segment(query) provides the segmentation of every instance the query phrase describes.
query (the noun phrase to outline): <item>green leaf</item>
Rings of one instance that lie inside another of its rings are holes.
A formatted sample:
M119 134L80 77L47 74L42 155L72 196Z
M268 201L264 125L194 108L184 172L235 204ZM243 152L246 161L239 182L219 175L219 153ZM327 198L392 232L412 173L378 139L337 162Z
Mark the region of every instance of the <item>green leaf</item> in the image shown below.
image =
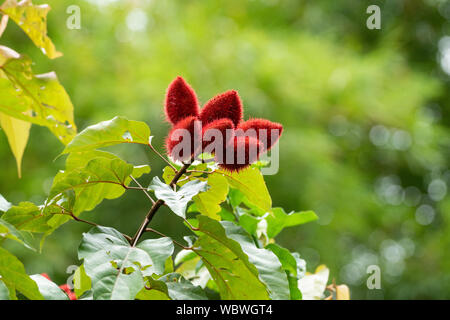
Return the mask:
M30 278L35 281L37 285L40 292L46 301L47 300L68 300L68 296L53 282L49 280L45 277L39 274L34 274L36 275L31 275Z
M10 206L12 206L10 202L8 202L0 193L0 211L6 212L7 211L12 207Z
M63 154L90 150L125 143L133 143L146 145L149 143L150 133L149 127L143 122L129 120L124 117L116 117L111 120L101 122L97 124L88 127L79 133L66 147L63 152Z
M230 186L239 190L246 196L248 200L261 209L265 211L269 211L272 205L272 201L270 195L268 191L262 175L259 170L255 168L250 167L246 169L236 172L231 173L226 171L215 171L222 174L226 177L228 181Z
M192 198L200 192L206 190L207 186L207 182L197 180L191 181L182 186L178 191L174 191L170 186L164 183L156 175L147 189L155 191L155 196L159 199L164 200L165 204L176 214L181 217L185 218L186 207L188 202L192 200Z
M31 123L22 120L16 119L10 116L0 112L0 125L4 131L8 139L9 144L12 152L16 160L17 169L19 178L21 177L21 168L22 160L25 148L27 144L28 140Z
M300 291L298 288L298 278L299 278L297 262L296 258L290 253L290 251L278 245L273 243L266 246L266 248L274 253L278 258L282 265L282 267L285 271L287 275L289 283L290 294L291 300L301 300L302 296Z
M170 238L165 237L157 239L151 239L145 240L139 243L136 247L141 249L145 251L150 257L153 262L152 268L152 272L159 274L163 274L165 270L165 265L168 258L172 256L174 249L173 241ZM145 271L144 274L148 274Z
M8 289L4 283L4 282L0 280L0 301L3 300L10 300L10 294Z
M194 286L191 282L185 279L184 277L177 273L170 273L160 278L159 280L165 282L168 290L168 296L173 300L208 300L202 288L198 286Z
M14 226L0 218L0 238L9 239L14 240L22 244L26 247L34 251L36 250L34 248L27 238L24 233L16 229Z
M202 215L197 217L199 224L199 238L195 243L193 249L202 259L216 283L222 299L289 299L288 282L285 273L282 269L281 264L273 253L267 250L257 248L246 232L241 228L228 221L219 222Z
M34 204L30 202L22 202L16 206L12 206L7 212L2 215L2 219L12 225L17 229L22 231L26 231L38 233L43 233L52 229L48 224L48 221L53 217L45 211L43 206L39 207Z
M74 281L74 291L77 297L78 298L82 296L85 292L89 291L92 287L91 279L88 276L85 271L84 266L83 264L77 268L74 274L73 283Z
M146 250L136 247L131 247L122 234L112 228L102 227L95 227L87 233L83 234L83 238L78 251L78 255L80 259L84 259L84 267L87 275L91 278L92 283L93 299L127 300L134 299L144 286L144 282L143 278L144 274L151 274L160 272L159 260L162 259L161 252L148 249L153 247L155 243L142 245L146 248ZM160 240L167 247L167 240ZM151 255L146 251L150 251Z
M73 106L67 93L59 82L55 73L53 72L37 75L33 74L31 67L32 61L28 58L19 54L13 50L0 45L0 112L12 117L39 125L48 127L57 138L64 144L70 142L76 133L76 127L73 116Z
M200 213L216 220L220 220L220 215L217 213L221 211L220 204L225 201L228 193L228 184L227 179L223 176L219 174L208 174L207 184L211 187L206 191L200 193L193 198L197 209Z
M47 15L50 10L50 6L46 4L40 5L33 5L31 0L22 1L18 3L17 0L6 0L0 8L0 12L1 12L9 16L28 36L32 40L36 46L40 48L45 55L52 59L62 56L60 52L56 51L55 46L47 35Z
M125 187L129 185L131 181L131 175L138 179L141 175L150 171L150 167L146 166L135 167L129 164L115 156L109 157L94 157L83 167L84 163L77 162L72 156L68 158L69 167L73 170L60 171L55 178L49 196L48 206L55 210L61 212L63 207L65 211L70 212L77 216L84 211L89 211L93 209L105 199L114 199L122 196L125 191ZM49 223L54 229L71 218L66 215L60 214L52 218ZM85 157L92 156L90 151Z
M25 269L22 263L13 255L6 250L0 247L0 280L8 287L10 294L10 298L14 299L16 290L23 294L26 297L31 300L41 300L44 298L39 291L38 287L34 281L26 274Z
M312 211L292 212L288 214L281 208L273 208L271 212L266 216L266 220L268 225L268 237L273 238L286 227L289 227L299 225L313 221L318 219L317 215Z

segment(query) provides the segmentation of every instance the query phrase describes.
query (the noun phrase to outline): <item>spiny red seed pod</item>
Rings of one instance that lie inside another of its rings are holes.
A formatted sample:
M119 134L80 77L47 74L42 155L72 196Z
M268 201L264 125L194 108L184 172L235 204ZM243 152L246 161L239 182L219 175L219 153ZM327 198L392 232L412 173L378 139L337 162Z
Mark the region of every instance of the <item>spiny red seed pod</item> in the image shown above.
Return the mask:
M284 127L280 124L264 119L260 119L254 118L240 123L237 129L241 129L245 132L256 132L256 137L263 145L263 152L268 150L277 142L281 135Z
M190 116L199 116L199 108L198 101L196 95L194 91L185 81L182 77L178 76L169 86L166 94L165 105L165 111L167 119L170 122L174 125L178 123L181 120Z
M208 146L214 142L214 147L220 143L221 143L221 149L223 149L223 146L228 144L234 136L234 124L230 119L224 118L223 119L219 119L212 122L203 127L202 140L202 149L209 151ZM217 134L220 134L220 136L216 137ZM221 139L217 142L216 139ZM213 150L212 153L216 153Z
M258 140L252 137L246 136L235 136L232 142L227 145L224 151L223 157L222 159L218 159L216 154L216 161L222 169L233 172L242 170L247 167L258 159L258 155L263 146ZM232 154L232 161L227 157L227 153Z
M242 103L237 92L233 90L220 94L208 101L202 109L199 117L202 122L204 126L215 120L219 119L226 118L230 119L233 123L236 128L242 119L243 112L242 111Z
M198 155L201 148L201 139L202 135L200 122L195 116L190 116L178 122L170 131L166 139L166 148L168 155L177 161L187 161L194 155Z
M69 300L77 300L75 293L73 292L67 284L62 284L64 285L60 285L59 288L63 290L68 296L69 298Z

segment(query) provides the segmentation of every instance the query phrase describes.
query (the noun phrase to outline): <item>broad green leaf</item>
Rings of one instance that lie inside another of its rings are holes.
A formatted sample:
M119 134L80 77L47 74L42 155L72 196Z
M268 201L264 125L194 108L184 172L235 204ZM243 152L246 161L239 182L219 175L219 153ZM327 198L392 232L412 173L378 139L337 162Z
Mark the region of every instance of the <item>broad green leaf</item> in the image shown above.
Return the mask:
M8 289L2 280L0 280L0 301L3 300L10 300L10 294Z
M129 120L124 117L116 117L111 120L101 122L97 124L88 127L79 133L66 147L63 152L63 154L90 150L125 143L134 143L147 145L149 143L150 131L149 127L143 122Z
M255 168L250 167L241 171L232 173L225 171L216 171L222 174L226 177L228 181L230 186L239 190L246 196L249 201L261 209L265 211L269 211L272 205L272 201L270 195L268 191L262 175L259 170Z
M65 90L59 82L55 73L53 72L37 75L33 74L31 67L31 60L4 46L0 46L0 112L15 118L39 125L48 127L57 138L64 144L69 143L76 133L76 127L73 117L73 106L69 97Z
M9 202L0 194L0 211L5 212L9 210L11 207L13 205Z
M152 269L151 271L157 274L163 274L165 270L165 264L167 259L172 256L174 249L173 241L169 238L165 237L164 238L152 239L145 240L139 243L136 247L141 249L145 251L150 257L153 262ZM148 274L145 271L144 274Z
M19 291L21 293L26 297L31 300L41 300L44 298L39 291L38 287L34 281L26 274L25 269L22 263L13 255L3 248L0 247L0 280L8 287L10 294L10 298L15 299L15 291Z
M24 233L18 230L11 224L5 221L1 218L0 219L0 238L9 239L14 240L22 244L26 247L32 250L35 250L29 240Z
M125 186L129 185L131 181L130 174L138 178L143 174L149 172L150 168L147 166L134 167L115 156L111 158L107 157L95 157L88 162L84 167L76 167L72 170L62 171L57 174L54 180L49 196L49 205L61 207L77 216L84 211L89 211L93 209L105 199L114 199L120 197L125 191ZM60 215L53 218L50 224L55 227L70 218L69 217ZM70 162L72 168L76 165Z
M85 292L89 291L92 287L91 279L88 276L85 271L84 266L83 264L77 268L74 274L73 282L74 284L74 291L77 297L78 298L82 296Z
M269 250L256 247L253 241L245 231L240 227L229 221L225 221L221 223L225 230L228 237L238 242L250 261L257 269L259 274L259 278L266 286L271 299L282 300L289 299L289 287L286 275L283 271L282 266L276 255Z
M189 281L184 278L184 277L177 273L173 273L163 276L158 280L165 282L168 289L168 293L169 297L173 300L208 300L204 292L201 287L195 286Z
M186 209L188 202L192 200L192 198L200 192L205 191L207 187L207 182L197 180L191 181L182 186L179 190L175 191L168 185L162 182L158 177L154 177L151 183L148 188L148 190L153 190L155 194L158 199L164 200L165 204L176 214L181 217L185 218Z
M127 300L134 299L144 286L143 273L148 274L158 273L160 270L159 263L159 259L162 259L160 251L151 251L152 255L151 257L147 251L153 248L153 244L145 244L146 250L137 247L131 247L122 234L112 228L102 227L94 227L87 233L83 234L83 238L78 251L79 258L84 260L84 267L87 275L91 278L92 283L93 299ZM166 239L160 242L163 243L168 247Z
M285 271L287 275L289 283L290 295L291 300L301 300L302 298L301 292L298 288L298 270L297 261L295 257L290 253L290 251L278 245L273 243L266 246L266 248L274 253L278 258L282 265L282 267Z
M317 215L312 211L293 212L286 214L282 208L273 208L271 212L270 211L266 217L266 219L268 226L268 237L273 238L286 227L289 227L299 225L313 221L318 219Z
M21 171L22 159L24 151L28 141L29 134L31 123L21 120L17 119L5 114L0 112L0 126L4 131L8 139L9 144L12 152L16 160L17 167L19 179L21 176Z
M2 219L7 222L11 224L16 228L22 231L27 231L39 233L43 233L52 229L48 224L48 221L53 217L47 213L43 206L38 207L34 204L30 202L22 202L16 206L12 206L7 212L2 215Z
M170 273L156 280L150 277L145 278L147 279L145 288L140 291L136 298L140 300L165 300L169 299L176 300L206 300L207 298L201 287L193 285L190 281L186 280L183 276L177 273Z
M194 259L187 260L180 264L176 271L178 273L179 273L188 280L192 282L192 284L200 287L205 288L207 284L211 279L211 277L207 269L203 263L198 267L201 261L200 257L194 253Z
M267 250L257 248L246 232L241 228L228 221L219 222L201 215L197 217L199 224L199 238L195 243L193 249L202 259L216 283L222 299L289 299L288 281L280 263L275 255Z
M35 274L30 276L31 279L36 282L37 285L40 292L46 301L47 300L68 300L68 296L53 282L49 280L45 277L39 274Z
M15 0L6 0L0 8L0 12L9 16L28 36L32 40L36 46L40 48L45 55L52 59L62 56L61 52L56 51L55 46L47 35L47 15L50 9L50 6L46 4L38 5L34 5L31 0L26 0L18 2Z
M202 214L207 216L216 220L220 220L220 215L217 213L221 211L220 204L225 201L228 193L228 184L227 179L223 176L219 174L208 174L207 182L210 188L207 191L197 194L193 199L195 202L197 210Z

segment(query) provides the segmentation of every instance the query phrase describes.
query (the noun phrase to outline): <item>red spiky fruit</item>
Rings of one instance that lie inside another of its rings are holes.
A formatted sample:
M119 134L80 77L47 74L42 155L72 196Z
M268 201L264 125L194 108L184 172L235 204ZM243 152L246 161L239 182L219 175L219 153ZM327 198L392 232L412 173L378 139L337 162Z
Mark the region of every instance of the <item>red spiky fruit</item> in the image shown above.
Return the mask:
M242 109L242 103L237 92L233 90L230 90L215 97L208 101L202 109L200 113L199 117L202 122L204 126L210 123L215 120L225 118L230 119L233 123L236 128L242 119L243 112Z
M190 116L178 122L171 130L166 138L166 146L167 154L173 159L177 161L188 161L193 155L198 155L201 148L201 139L202 135L200 122L195 116Z
M240 123L237 129L241 129L245 132L250 133L255 132L257 140L262 143L263 147L263 152L269 150L277 142L281 135L283 130L283 126L281 124L264 119L260 119L254 118ZM237 135L242 134L238 130ZM254 129L254 132L249 130ZM272 134L274 135L272 138Z
M165 105L165 112L167 120L174 125L180 121L188 117L193 116L199 116L199 108L198 101L196 95L194 91L186 82L182 77L178 76L169 86L166 94Z
M227 145L224 151L223 158L219 159L216 154L215 160L221 168L232 172L239 171L247 167L258 159L258 156L263 146L258 140L252 137L246 136L235 136L233 140ZM230 158L228 154L232 155Z
M224 146L228 144L234 136L234 124L230 119L224 118L222 119L215 120L203 127L202 140L202 149L209 151L210 148L207 147L213 143L215 144L211 148L214 147L220 148L222 151ZM221 135L216 137L219 133ZM210 151L214 154L216 152ZM220 139L217 142L216 139Z

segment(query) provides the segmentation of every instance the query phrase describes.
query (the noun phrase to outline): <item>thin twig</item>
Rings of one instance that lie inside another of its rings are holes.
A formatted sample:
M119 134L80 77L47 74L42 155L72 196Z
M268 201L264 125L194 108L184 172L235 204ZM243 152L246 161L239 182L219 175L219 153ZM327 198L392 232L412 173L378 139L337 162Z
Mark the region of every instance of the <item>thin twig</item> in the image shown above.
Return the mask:
M158 199L153 205L150 210L147 214L140 227L132 239L131 243L133 247L136 246L136 245L140 238L158 210L164 203L164 201L160 199ZM177 171L175 175L169 185L171 188L175 188L174 187L183 174L185 174L187 170L191 164L192 158L189 163L185 163L181 169Z
M179 171L170 163L171 162L167 159L159 152L149 143L148 145L153 152L154 152L163 160L176 172Z
M142 190L151 201L154 205L156 201L150 196L146 189L142 187L142 185L137 181L139 180L135 179L132 175L130 175L131 179L140 187L135 189L138 189ZM131 188L133 187L129 187L127 188ZM136 188L132 188L134 189Z
M199 173L206 174L210 174L214 173L214 171L210 171L196 170L188 170L187 173Z

